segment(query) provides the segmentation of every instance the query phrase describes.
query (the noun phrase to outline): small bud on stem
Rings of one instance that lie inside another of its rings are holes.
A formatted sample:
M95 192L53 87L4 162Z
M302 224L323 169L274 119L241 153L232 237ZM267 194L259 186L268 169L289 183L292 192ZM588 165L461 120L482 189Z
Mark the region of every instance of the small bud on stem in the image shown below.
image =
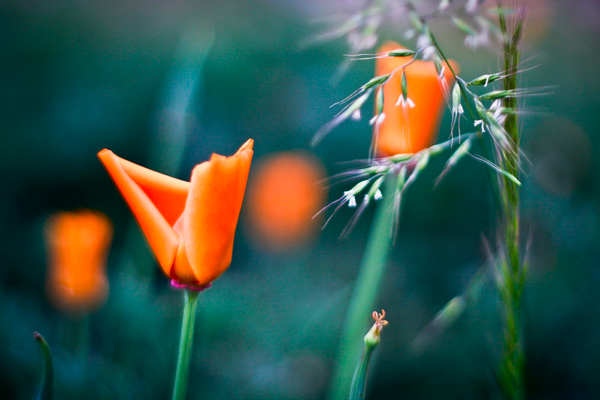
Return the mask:
M383 327L389 323L383 319L385 316L385 312L383 309L380 314L375 310L372 315L375 321L375 323L364 338L364 346L362 355L355 372L350 391L350 400L362 400L365 398L366 380L366 376L372 351L378 344L380 340L380 333Z

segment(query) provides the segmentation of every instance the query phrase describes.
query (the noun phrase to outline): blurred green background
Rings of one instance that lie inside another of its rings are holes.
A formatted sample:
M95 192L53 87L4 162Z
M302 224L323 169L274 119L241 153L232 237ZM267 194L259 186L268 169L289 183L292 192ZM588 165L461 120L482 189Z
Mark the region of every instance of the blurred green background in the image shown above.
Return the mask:
M255 140L254 166L276 152L301 149L315 154L331 176L348 168L348 161L366 158L371 134L367 104L362 121L344 123L313 150L308 144L315 132L335 114L329 107L372 77L373 62L356 62L337 85L331 82L348 48L343 39L311 46L306 43L332 27L322 17L354 12L364 5L362 1L224 0L217 2L53 1L17 0L0 4L0 175L0 399L32 399L41 377L42 355L31 335L39 330L52 347L56 368L55 394L60 399L167 399L171 393L183 301L160 272L126 206L95 155L104 147L133 162L188 180L192 166L209 158L212 152L230 155L249 137ZM531 235L529 279L525 295L526 381L529 399L591 399L600 398L600 330L599 173L600 37L600 4L593 0L532 2L531 39L524 45L525 66L538 66L521 76L524 86L543 88L543 95L526 97L522 122L525 155L522 197L523 236ZM320 399L326 394L341 325L368 234L373 210L366 212L348 239L338 237L352 214L345 208L312 240L285 251L271 249L251 232L246 206L241 213L231 268L200 296L188 398L225 399ZM371 398L444 399L497 398L499 394L494 375L500 352L499 304L489 270L481 288L471 298L463 315L444 332L425 328L440 307L462 291L488 258L483 239L494 244L497 221L484 167L470 159L464 160L434 191L432 182L442 169L444 158L434 161L407 195L398 236L377 307L386 309L388 321L371 367L368 393ZM113 220L116 229L107 269L112 294L103 308L84 319L65 314L51 306L45 295L46 260L42 232L46 218L55 211L84 207L101 210ZM458 33L442 22L433 26L449 56L459 61L466 79L497 69L498 57L492 50L466 50ZM331 187L328 200L336 200L348 187L342 184ZM389 26L379 39L403 39ZM450 122L446 114L440 137L445 138Z

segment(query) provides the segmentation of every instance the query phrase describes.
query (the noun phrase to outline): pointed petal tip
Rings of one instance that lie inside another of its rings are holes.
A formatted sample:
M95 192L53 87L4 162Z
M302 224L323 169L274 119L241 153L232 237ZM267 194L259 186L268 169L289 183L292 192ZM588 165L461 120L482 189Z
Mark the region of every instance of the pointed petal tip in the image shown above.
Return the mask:
M115 154L110 150L105 148L103 149L97 153L97 157L102 160L105 157L111 154Z
M239 149L236 153L237 154L247 150L253 150L254 139L248 139Z

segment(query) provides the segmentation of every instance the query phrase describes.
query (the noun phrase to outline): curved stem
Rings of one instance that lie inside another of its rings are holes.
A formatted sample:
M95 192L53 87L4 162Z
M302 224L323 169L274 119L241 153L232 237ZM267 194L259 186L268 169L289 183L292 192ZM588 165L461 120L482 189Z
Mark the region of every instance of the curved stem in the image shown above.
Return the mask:
M350 400L361 400L365 399L366 385L366 377L369 365L370 358L373 351L375 347L365 345L363 351L362 356L357 367L352 383L350 391Z
M39 343L43 353L44 359L44 367L43 371L41 387L37 399L40 400L53 400L53 385L54 371L52 357L49 345L42 336L38 332L34 332L33 336L35 340Z
M197 304L197 300L199 292L194 290L184 289L185 301L182 323L179 350L173 395L172 400L184 400L186 395L190 363L190 359L193 341L194 327Z

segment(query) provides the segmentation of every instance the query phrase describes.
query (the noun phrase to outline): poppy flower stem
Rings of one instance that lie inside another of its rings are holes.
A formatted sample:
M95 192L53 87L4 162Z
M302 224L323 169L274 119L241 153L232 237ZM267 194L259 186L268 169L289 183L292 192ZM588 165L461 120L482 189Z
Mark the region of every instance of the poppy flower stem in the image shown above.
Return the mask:
M189 372L191 351L192 349L197 302L199 291L197 291L186 288L184 290L184 308L182 322L178 357L173 394L172 400L184 400L186 395Z
M335 368L331 382L329 399L334 400L348 399L353 376L354 369L362 334L366 327L364 316L374 308L384 275L393 241L394 223L394 200L397 194L397 177L394 173L389 175L383 183L383 198L377 208L364 257L357 278L352 298L348 307Z

